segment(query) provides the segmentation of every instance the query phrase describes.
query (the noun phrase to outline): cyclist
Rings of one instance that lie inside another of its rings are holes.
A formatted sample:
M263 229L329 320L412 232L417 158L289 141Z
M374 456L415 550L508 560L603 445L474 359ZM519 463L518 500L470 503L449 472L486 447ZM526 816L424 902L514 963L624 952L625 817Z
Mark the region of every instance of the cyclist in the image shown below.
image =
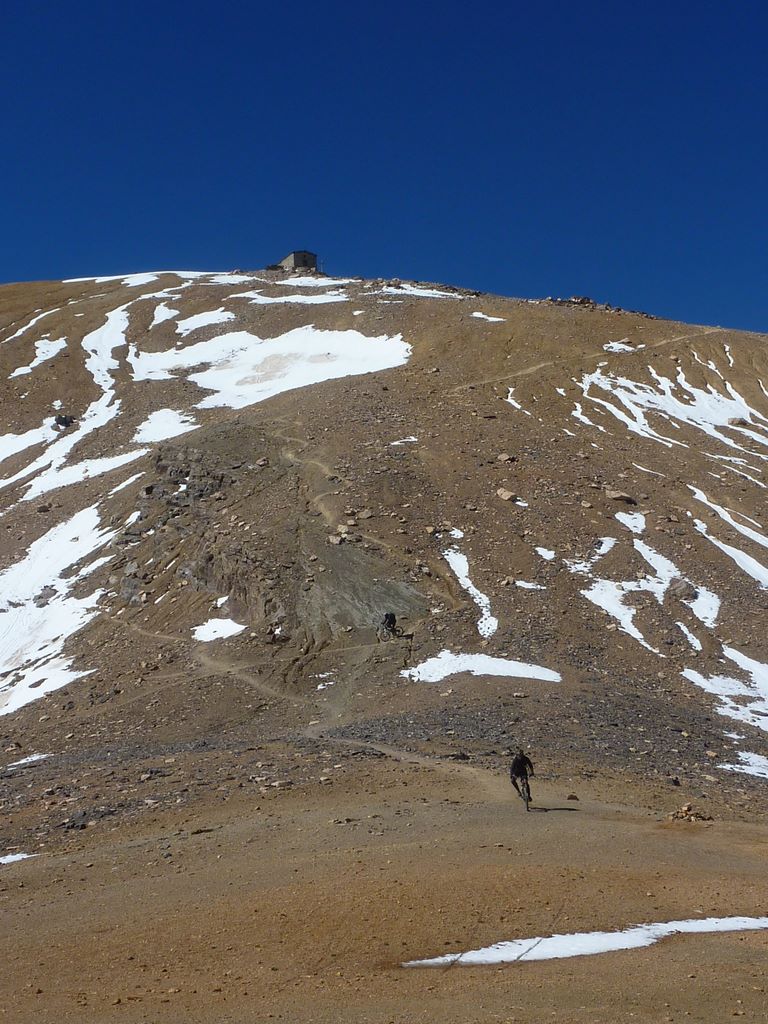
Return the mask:
M392 612L388 612L384 614L382 621L382 627L390 633L394 634L396 630L396 615Z
M528 781L528 774L534 775L534 768L532 763L521 749L513 757L510 766L510 779L512 784L520 797L524 798L517 780L523 780Z

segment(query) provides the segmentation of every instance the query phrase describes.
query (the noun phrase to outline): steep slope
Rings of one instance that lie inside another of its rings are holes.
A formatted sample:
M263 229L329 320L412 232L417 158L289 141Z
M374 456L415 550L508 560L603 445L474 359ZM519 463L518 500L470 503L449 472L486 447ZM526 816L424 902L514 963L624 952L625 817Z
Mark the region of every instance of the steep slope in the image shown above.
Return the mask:
M205 803L215 782L224 799L291 789L314 794L330 784L329 760L343 776L368 758L469 759L479 768L499 765L505 748L523 743L552 780L593 775L596 796L670 811L687 797L722 819L750 818L766 808L768 769L768 561L765 498L768 451L768 341L765 336L672 323L579 301L528 302L429 285L260 273L183 272L3 287L0 291L0 729L7 762L0 795L13 814L7 850L64 849L85 826L100 836L126 822ZM376 623L391 609L407 635L387 644L377 642Z

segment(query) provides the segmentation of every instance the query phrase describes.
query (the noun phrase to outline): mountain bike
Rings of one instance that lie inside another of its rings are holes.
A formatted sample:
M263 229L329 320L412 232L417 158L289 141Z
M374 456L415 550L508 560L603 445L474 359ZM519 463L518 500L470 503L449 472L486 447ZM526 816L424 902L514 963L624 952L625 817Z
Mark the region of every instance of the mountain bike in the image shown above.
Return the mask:
M521 776L516 779L518 786L518 793L523 801L525 801L526 811L529 811L529 805L531 801L531 796L529 782L527 776Z
M377 624L376 632L377 638L380 642L387 642L393 639L399 638L404 636L404 630L399 626L391 627L383 622Z

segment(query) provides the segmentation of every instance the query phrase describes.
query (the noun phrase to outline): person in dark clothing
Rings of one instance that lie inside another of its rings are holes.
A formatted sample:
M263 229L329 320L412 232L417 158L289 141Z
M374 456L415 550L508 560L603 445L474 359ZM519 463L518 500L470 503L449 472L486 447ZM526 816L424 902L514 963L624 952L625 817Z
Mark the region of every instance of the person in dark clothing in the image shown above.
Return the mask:
M527 781L529 773L532 777L535 774L533 764L523 751L519 750L513 757L510 766L510 778L511 782L518 794L522 799L522 793L518 784L518 780L523 779Z
M396 627L396 615L392 612L388 612L384 614L382 622L383 627L394 634Z

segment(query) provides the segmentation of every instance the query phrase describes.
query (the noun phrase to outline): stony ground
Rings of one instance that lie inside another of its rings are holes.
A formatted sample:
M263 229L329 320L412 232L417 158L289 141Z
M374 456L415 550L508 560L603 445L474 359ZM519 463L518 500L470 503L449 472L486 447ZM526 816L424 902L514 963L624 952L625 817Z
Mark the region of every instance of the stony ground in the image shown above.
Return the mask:
M692 501L689 485L707 486L722 504L760 523L764 501L755 454L729 474L706 453L715 442L678 427L689 448L668 448L624 431L590 407L603 432L572 417L571 380L606 358L604 344L627 337L657 373L720 388L726 372L757 407L768 372L765 338L665 322L579 303L528 303L458 292L453 299L380 296L358 281L346 306L238 308L239 326L270 337L304 323L406 336L413 358L397 369L287 393L246 409L196 411L201 429L159 444L122 472L56 489L38 502L20 503L21 483L4 488L2 567L13 564L43 531L94 501L114 530L109 562L91 577L105 592L98 615L67 647L87 675L0 719L0 853L33 852L36 858L0 867L1 1020L241 1023L272 1018L295 1022L680 1021L764 1018L766 932L676 937L646 950L484 969L404 970L400 962L513 938L701 916L765 913L766 781L724 769L743 749L768 754L763 730L723 716L717 699L680 676L684 667L723 672L723 644L763 660L767 593L693 529L689 512L702 517L723 541L765 555ZM115 282L3 288L0 325L6 337L38 309L61 305L49 323L70 341L67 358L23 377L7 378L23 356L0 344L4 429L20 435L62 394L77 417L94 395L73 341L136 292ZM648 651L585 600L566 561L588 559L602 535L616 537L610 575L628 581L648 572L615 512L644 512L647 542L723 599L716 632L701 631L685 603L687 590L634 594L635 622L665 656ZM400 675L444 648L507 657L558 669L560 683L459 675L431 684ZM135 387L121 354L116 387L131 428L156 407L191 408L200 391L186 379ZM478 609L444 561L450 530L459 528L474 584L489 597L499 632L478 635ZM505 777L508 752L523 744L537 766L533 813L526 815ZM214 615L223 596L226 614L248 628L232 639L196 644L190 629ZM172 343L173 323L150 329L150 308L132 318L127 340L158 352ZM216 308L234 287L194 284L186 291L184 315ZM109 453L125 440L114 425L82 442L83 458ZM408 635L378 644L375 622L394 608ZM702 651L690 650L678 621L700 630ZM35 752L51 756L18 769L6 766ZM139 470L144 476L112 496L111 487ZM6 478L23 464L16 455L1 467ZM475 308L504 321L472 320ZM506 402L510 388L529 415ZM232 325L202 328L205 339ZM546 590L519 589L521 578ZM535 548L557 550L549 562Z

